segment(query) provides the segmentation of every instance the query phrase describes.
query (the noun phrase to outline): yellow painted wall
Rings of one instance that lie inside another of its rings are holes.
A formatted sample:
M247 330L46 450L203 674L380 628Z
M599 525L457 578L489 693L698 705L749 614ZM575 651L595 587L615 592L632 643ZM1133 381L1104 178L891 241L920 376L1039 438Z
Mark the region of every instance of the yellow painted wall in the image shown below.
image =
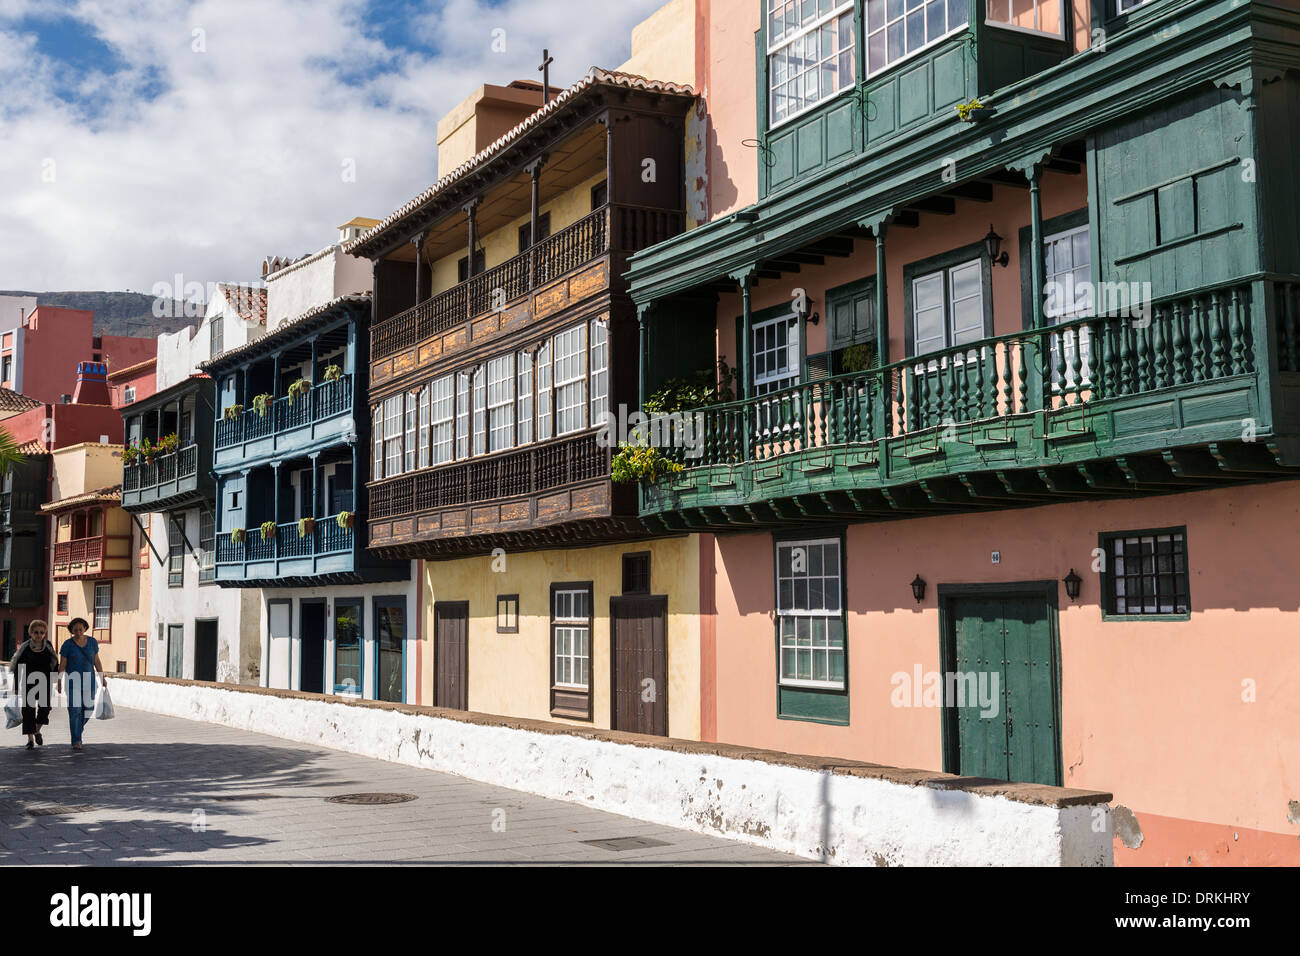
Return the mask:
M540 206L539 214L550 213L552 235L590 214L591 210L591 189L606 178L603 171ZM532 212L525 207L523 214L508 225L478 238L484 253L486 269L497 266L519 254L518 232L520 227L530 222ZM457 285L459 260L465 256L462 250L434 262L433 270L433 293L437 294Z
M696 40L696 0L671 0L633 29L631 36L631 57L617 70L656 80L694 86L696 82L695 68Z
M423 563L420 702L433 704L435 601L469 601L468 707L474 712L557 721L550 713L551 664L550 651L550 586L555 583L592 581L593 611L591 686L593 693L593 722L564 720L568 723L606 728L611 726L610 649L610 598L621 593L623 553L651 551L651 594L668 595L669 736L698 740L700 731L699 537L694 535L648 542L505 555L505 570L494 572L492 556ZM496 633L496 598L505 594L520 594L519 634Z

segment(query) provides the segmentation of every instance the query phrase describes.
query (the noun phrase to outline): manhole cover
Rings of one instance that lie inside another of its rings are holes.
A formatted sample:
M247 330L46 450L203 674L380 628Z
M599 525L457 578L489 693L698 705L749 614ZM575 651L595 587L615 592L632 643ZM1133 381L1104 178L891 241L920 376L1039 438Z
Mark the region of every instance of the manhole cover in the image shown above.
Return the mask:
M233 802L255 800L261 800L277 798L281 795L268 793L254 793L252 794L228 795L216 796L209 799L215 802Z
M29 808L27 812L29 815L38 817L43 816L65 815L89 811L93 808L89 805L76 805L74 806L56 806Z
M644 837L624 837L599 840L589 840L580 842L614 852L619 852L636 849L671 845L666 842Z
M358 793L332 796L325 798L326 802L341 804L358 805L386 805L403 803L417 800L417 795L394 793Z

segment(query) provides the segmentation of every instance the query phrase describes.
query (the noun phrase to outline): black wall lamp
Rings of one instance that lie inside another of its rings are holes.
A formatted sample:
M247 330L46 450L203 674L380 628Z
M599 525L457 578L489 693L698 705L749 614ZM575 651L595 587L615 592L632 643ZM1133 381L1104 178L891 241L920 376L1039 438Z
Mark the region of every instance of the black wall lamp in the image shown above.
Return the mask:
M983 241L991 263L1005 267L1009 265L1009 253L1001 251L1002 237L996 233L992 225L990 225L990 230Z
M1072 567L1069 573L1063 580L1066 588L1067 595L1072 602L1079 597L1082 580Z
M911 589L917 603L920 604L924 599L926 588L926 582L918 573L911 583Z

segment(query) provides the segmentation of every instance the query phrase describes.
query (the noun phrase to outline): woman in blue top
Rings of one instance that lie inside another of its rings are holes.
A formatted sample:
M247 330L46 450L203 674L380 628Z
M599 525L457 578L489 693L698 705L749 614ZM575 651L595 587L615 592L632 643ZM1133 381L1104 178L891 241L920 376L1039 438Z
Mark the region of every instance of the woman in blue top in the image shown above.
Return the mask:
M93 710L93 703L96 686L96 673L100 681L104 680L102 666L98 653L98 645L94 638L87 636L88 622L81 618L75 618L69 623L68 628L72 636L63 643L60 651L59 674L59 692L62 693L63 673L69 673L68 706L72 748L78 751L82 750L82 734L89 715Z

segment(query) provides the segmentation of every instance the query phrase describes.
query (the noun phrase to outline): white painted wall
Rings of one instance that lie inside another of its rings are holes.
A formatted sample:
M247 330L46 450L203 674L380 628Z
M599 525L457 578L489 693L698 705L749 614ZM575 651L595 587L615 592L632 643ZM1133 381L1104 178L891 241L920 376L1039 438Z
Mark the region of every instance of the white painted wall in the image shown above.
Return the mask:
M965 866L1113 866L1113 846L1108 807L1102 802L1059 808L966 790L933 787L790 766L763 759L740 759L712 754L598 740L584 733L549 733L394 711L315 698L291 698L129 678L110 682L118 706L210 722L413 766L455 774L499 786L843 865Z
M374 700L377 662L375 632L375 599L402 596L406 602L406 631L404 643L404 674L405 700L413 704L416 698L418 679L417 656L419 645L416 633L419 610L417 603L418 570L412 561L411 580L372 584L323 587L267 589L260 592L260 635L271 635L270 607L273 602L290 601L289 637L286 641L275 635L263 639L261 650L264 671L269 670L260 686L300 691L302 657L301 634L301 600L326 600L325 688L329 691L335 686L333 617L336 600L363 599L362 636L362 698Z
M334 245L267 277L267 330L272 331L282 323L329 302L343 295L370 291L373 287L372 267L370 261L345 254L340 245Z

